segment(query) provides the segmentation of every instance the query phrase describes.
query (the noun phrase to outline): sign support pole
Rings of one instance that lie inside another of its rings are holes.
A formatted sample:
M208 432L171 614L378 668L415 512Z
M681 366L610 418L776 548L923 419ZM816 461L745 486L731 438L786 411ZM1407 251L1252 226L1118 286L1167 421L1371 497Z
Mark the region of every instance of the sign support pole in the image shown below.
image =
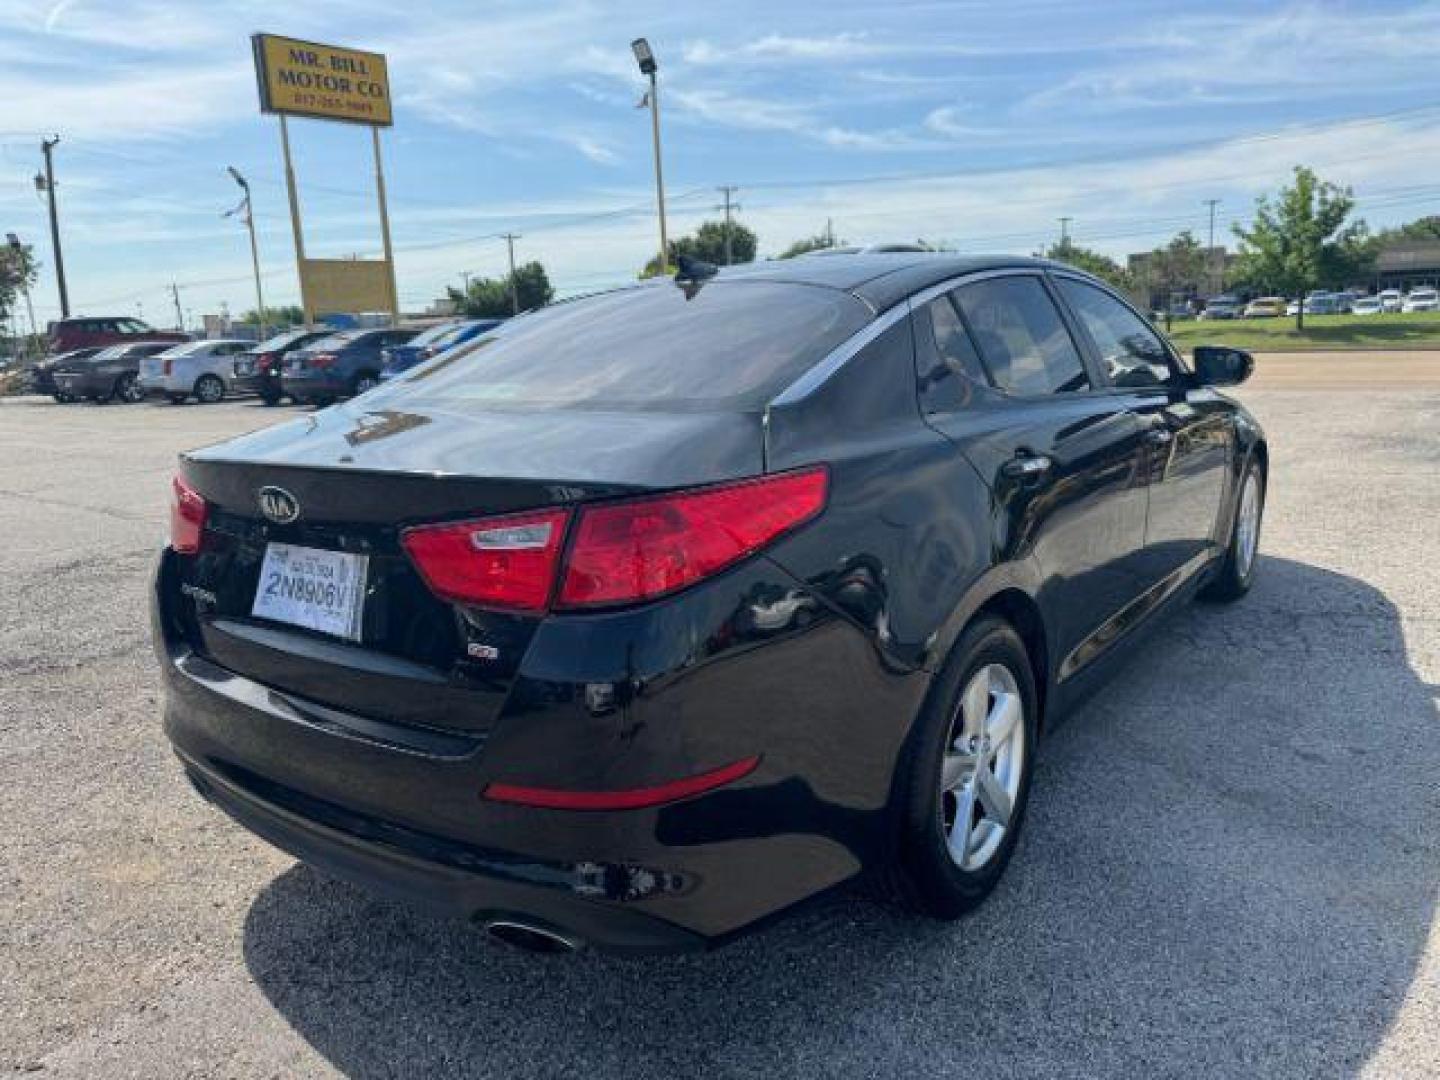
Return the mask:
M299 278L302 306L305 324L312 324L315 320L315 315L307 293L304 269L305 254L296 181L293 168L286 116L282 112L279 117L286 182L297 264L300 270Z
M387 271L390 299L392 325L399 325L399 311L398 294L388 214L384 176L382 164L380 138L378 126L371 126L376 185L383 245L383 253Z

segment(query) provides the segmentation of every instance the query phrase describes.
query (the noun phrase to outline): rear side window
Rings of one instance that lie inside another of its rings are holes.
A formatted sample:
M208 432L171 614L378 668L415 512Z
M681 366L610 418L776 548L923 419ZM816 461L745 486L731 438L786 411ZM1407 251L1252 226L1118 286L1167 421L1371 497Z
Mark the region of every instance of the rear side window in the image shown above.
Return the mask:
M774 282L721 281L686 291L667 281L560 304L508 322L503 334L482 336L454 349L395 384L396 401L443 405L471 404L480 408L528 407L679 410L754 408L763 404L871 320L868 308L849 293L822 287Z
M1102 366L1116 387L1143 387L1162 386L1173 381L1175 374L1168 351L1153 330L1127 307L1099 288L1076 280L1062 277L1057 280L1060 291L1095 343Z
M925 306L921 321L929 327L934 359L927 364L923 362L924 349L917 350L917 356L922 358L919 391L922 407L927 414L951 412L964 407L970 403L976 385L988 385L988 378L974 343L962 322L951 298L947 295L937 298ZM923 337L926 327L922 325L917 332Z
M1029 275L983 280L957 289L953 294L974 334L974 338L995 385L1008 393L1023 396L1038 396L1086 389L1090 385L1081 356L1047 290L1038 278Z

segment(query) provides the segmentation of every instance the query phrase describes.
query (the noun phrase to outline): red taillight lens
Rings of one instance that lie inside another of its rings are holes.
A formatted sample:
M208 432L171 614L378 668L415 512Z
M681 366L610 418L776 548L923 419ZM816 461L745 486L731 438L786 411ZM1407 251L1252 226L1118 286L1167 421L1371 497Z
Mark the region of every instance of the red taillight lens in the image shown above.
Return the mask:
M207 504L202 496L177 475L172 479L171 522L171 546L178 553L193 554L199 551L207 513Z
M268 371L276 359L276 354L270 353L264 353L258 355L256 362L256 370L263 372Z
M172 367L173 361L167 358L163 362L163 372L165 376L170 376L172 373Z
M733 564L819 514L825 505L828 477L822 467L695 491L585 508L580 513L557 605L563 607L584 607L634 602L676 591Z
M819 514L826 503L828 476L823 466L698 490L583 507L575 511L574 539L564 560L563 578L554 607L583 608L634 603L674 592L727 568ZM535 612L547 610L562 570L561 551L571 512L562 508L408 529L401 540L431 590L443 598L479 606Z
M305 365L313 369L325 370L332 367L337 363L338 357L334 354L317 354L309 358Z
M408 529L401 540L431 590L441 597L480 606L538 612L547 606L555 578L569 511L549 510L472 521Z
M648 787L601 791L587 791L533 787L498 782L489 784L482 790L482 797L494 801L550 809L603 811L630 810L664 805L705 793L745 777L759 765L760 757L753 756L710 771Z

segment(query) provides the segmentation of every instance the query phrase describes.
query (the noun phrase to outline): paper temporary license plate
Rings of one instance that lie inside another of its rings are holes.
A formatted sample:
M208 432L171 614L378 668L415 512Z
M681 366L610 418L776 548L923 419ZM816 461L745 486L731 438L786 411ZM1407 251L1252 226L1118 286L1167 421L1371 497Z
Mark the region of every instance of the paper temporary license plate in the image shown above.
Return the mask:
M251 615L288 623L355 641L361 637L368 556L271 542L266 548Z

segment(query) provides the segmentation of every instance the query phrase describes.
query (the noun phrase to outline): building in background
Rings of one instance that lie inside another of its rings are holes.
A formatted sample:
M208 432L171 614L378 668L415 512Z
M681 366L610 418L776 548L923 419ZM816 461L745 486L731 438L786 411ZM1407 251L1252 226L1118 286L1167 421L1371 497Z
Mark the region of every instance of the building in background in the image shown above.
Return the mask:
M1418 286L1440 286L1440 241L1432 240L1396 241L1386 245L1377 252L1372 284L1376 292L1386 289L1398 289L1405 293Z

